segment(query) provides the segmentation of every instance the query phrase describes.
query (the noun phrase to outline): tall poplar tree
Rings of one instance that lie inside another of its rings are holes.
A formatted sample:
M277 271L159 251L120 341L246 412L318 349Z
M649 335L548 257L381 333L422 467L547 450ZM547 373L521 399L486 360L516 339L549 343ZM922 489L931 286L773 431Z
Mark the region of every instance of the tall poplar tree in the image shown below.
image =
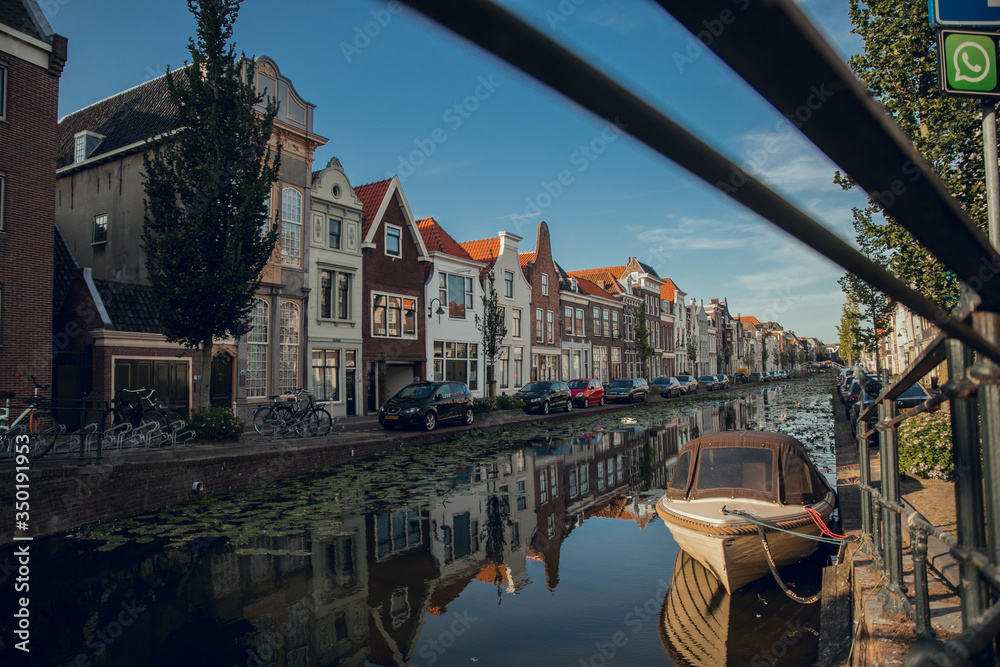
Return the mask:
M189 40L190 64L175 74L167 70L166 83L176 110L179 129L158 145L151 142L144 157L146 202L142 240L157 318L168 340L202 352L202 379L199 406L209 406L213 339L237 337L248 333L254 293L260 285L261 272L272 253L277 237L277 222L269 224L264 204L279 173L281 145L271 152L268 147L278 106L274 96L265 99L255 91L255 61L237 53L230 41L241 0L188 0L188 8L197 22L197 39Z
M650 374L648 369L647 360L651 358L655 352L650 342L650 331L646 321L646 313L644 307L640 306L636 315L636 323L634 327L635 338L635 342L637 349L637 353L642 363L643 372L644 378L649 379Z
M481 334L483 345L483 355L487 365L487 395L491 398L495 397L495 360L501 351L502 343L508 332L505 323L504 309L500 307L499 300L495 287L495 278L494 271L492 268L487 275L487 288L481 298L483 307L483 315L476 315L475 320L477 328Z
M985 179L982 152L981 115L978 99L945 96L938 88L938 57L935 31L929 26L927 2L899 2L891 0L851 0L849 13L854 27L852 32L862 38L864 50L849 59L851 68L929 162L973 220L985 230L986 222ZM961 294L957 278L943 266L897 222L885 214L877 200L870 199L868 205L854 210L854 226L859 244L873 256L881 256L890 272L940 305L950 309ZM838 172L834 180L846 189L854 187L853 181Z

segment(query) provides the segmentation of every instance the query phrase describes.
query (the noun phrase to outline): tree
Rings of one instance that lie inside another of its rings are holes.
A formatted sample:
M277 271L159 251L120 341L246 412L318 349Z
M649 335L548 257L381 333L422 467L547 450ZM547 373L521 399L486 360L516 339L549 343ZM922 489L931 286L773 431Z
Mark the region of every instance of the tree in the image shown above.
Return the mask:
M830 360L830 355L829 351L824 343L818 342L816 350L816 361L821 362Z
M761 340L761 362L762 366L761 370L764 371L766 370L766 363L769 356L769 352L767 342L767 336L765 335Z
M783 369L789 367L790 355L795 353L783 350L779 353L779 367Z
M857 360L861 352L860 335L860 327L861 315L852 299L848 298L842 307L842 314L840 323L837 327L838 334L839 354L841 358L848 366L852 366Z
M753 357L752 352L748 350L744 356L742 360L749 373L752 369L752 363Z
M486 361L488 394L491 398L495 396L494 371L496 358L500 354L502 343L507 334L503 309L500 307L497 293L495 289L495 271L491 269L487 275L487 289L481 298L483 306L483 315L475 315L476 327L481 333L483 345L483 355Z
M277 236L277 221L269 227L264 205L279 172L281 144L272 153L268 147L278 103L272 97L267 102L255 91L254 61L235 54L235 46L229 43L241 0L188 0L188 7L197 21L197 40L189 40L190 64L177 74L167 71L166 82L180 128L162 145L149 144L144 156L146 201L142 241L157 318L168 340L202 352L202 383L199 405L209 406L212 351L214 338L236 338L249 332L253 296L261 282L261 272L273 252Z
M638 355L642 363L644 376L649 380L649 372L647 366L647 360L653 356L655 352L654 348L650 344L650 332L646 322L646 315L644 307L640 306L636 315L636 323L634 327L635 337L635 341Z
M864 42L864 50L849 59L850 66L932 166L974 221L983 229L986 225L985 179L982 152L980 105L977 99L945 96L938 89L938 57L935 30L929 26L927 3L900 3L889 0L850 0L850 13L854 31ZM885 216L878 200L871 197L868 206L854 209L855 229L862 247L884 257L884 266L899 278L942 306L949 308L957 302L960 290L957 278L950 272L891 217ZM837 172L834 180L846 189L854 187L853 181Z
M860 308L858 323L854 330L858 345L866 351L875 355L877 376L881 376L881 350L883 342L891 332L891 315L895 305L881 292L851 273L847 273L838 281L851 301Z
M691 373L693 375L698 375L696 365L698 355L698 349L697 345L694 341L690 341L687 347L687 357L692 368Z

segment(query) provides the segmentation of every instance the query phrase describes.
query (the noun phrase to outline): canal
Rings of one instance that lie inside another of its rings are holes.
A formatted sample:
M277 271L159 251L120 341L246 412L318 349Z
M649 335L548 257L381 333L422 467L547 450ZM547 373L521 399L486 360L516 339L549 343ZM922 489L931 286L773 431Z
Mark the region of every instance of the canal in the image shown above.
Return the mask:
M653 506L670 481L678 448L693 437L718 430L748 428L788 433L801 441L819 466L833 466L833 419L828 382L800 380L782 385L755 386L606 413L574 412L571 419L491 433L471 432L430 446L409 447L369 460L34 542L31 565L31 665L131 666L496 665L808 665L816 662L820 606L794 604L769 577L728 596L704 569L679 550ZM819 589L820 556L783 572L799 594ZM18 654L10 623L4 623L0 644L3 665ZM11 548L0 553L0 576L10 585L15 557Z

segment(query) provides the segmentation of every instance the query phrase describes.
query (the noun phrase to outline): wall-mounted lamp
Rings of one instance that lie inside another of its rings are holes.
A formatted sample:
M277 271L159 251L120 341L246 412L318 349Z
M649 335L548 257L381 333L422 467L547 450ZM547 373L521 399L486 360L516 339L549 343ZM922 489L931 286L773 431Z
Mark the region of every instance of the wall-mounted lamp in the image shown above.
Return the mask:
M435 313L439 316L443 315L445 312L443 305L440 298L434 297L430 302L428 306L428 318L431 318ZM436 311L433 310L433 303L438 301L438 306Z

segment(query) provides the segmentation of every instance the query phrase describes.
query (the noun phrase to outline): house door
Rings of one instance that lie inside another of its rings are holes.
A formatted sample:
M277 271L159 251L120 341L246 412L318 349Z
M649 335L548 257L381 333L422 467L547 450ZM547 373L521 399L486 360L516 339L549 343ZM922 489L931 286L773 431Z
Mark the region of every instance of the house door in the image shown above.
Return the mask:
M346 416L357 416L356 397L356 369L349 369L345 371L345 392Z
M232 404L232 378L233 362L232 357L226 354L214 355L212 362L210 398L210 402L213 407L222 407L229 408Z

